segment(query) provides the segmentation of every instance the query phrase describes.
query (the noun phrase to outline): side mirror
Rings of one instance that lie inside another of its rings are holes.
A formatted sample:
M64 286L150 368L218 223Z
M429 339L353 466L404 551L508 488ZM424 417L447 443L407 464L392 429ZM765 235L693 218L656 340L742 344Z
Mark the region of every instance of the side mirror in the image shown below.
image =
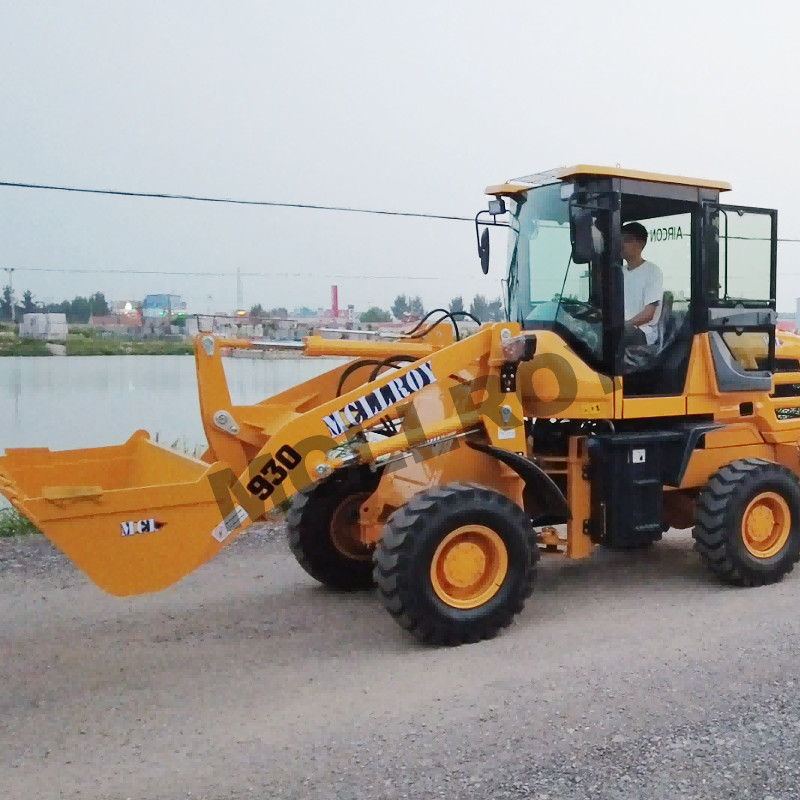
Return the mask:
M592 259L598 252L595 242L595 230L592 214L587 210L573 207L570 217L572 252L573 263L580 264L590 263Z
M490 249L488 228L484 228L480 238L478 250L482 270L483 274L488 274L489 266Z

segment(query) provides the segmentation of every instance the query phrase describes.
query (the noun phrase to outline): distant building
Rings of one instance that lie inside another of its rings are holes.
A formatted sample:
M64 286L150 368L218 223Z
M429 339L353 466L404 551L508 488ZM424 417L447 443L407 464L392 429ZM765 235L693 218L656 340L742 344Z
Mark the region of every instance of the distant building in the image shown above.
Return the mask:
M183 301L180 295L168 294L153 294L145 296L142 309L142 316L147 319L151 319L185 314L187 306L185 301Z
M139 311L137 309L140 304L135 300L121 300L119 301L113 301L110 305L111 313L115 315L131 317L139 315Z
M260 338L264 336L264 326L259 322L253 321L249 316L236 314L232 315L221 314L209 315L195 314L186 317L184 332L188 335L193 336L199 333L210 333L229 338Z
M68 329L65 313L25 313L18 333L21 338L32 338L50 341L66 341Z
M142 317L135 311L128 314L114 314L103 316L92 316L90 321L93 327L97 329L119 334L132 335L136 335L141 329L143 325Z

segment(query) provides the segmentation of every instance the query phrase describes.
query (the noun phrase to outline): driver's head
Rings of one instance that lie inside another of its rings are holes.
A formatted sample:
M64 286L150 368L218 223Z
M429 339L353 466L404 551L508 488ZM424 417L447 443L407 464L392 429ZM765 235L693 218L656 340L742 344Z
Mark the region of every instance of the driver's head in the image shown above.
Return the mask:
M637 263L641 258L641 254L647 242L648 234L646 228L638 222L632 222L623 226L621 231L622 255L626 262L631 263Z

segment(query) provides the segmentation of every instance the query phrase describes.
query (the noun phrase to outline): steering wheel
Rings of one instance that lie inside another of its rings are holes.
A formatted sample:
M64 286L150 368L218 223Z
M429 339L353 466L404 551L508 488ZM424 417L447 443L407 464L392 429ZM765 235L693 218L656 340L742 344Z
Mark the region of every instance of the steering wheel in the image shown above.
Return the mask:
M561 298L561 306L575 319L598 324L602 322L602 311L598 308L590 303L570 298Z

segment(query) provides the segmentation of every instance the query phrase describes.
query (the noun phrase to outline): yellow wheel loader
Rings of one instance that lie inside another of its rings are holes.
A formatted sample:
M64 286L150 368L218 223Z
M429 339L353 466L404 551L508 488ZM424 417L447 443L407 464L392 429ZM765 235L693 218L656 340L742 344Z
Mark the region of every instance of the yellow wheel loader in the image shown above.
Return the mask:
M776 344L776 211L721 204L726 183L586 165L525 176L487 189L489 208L474 218L481 266L489 270L489 227L508 228L506 321L466 327L465 314L440 313L393 341L304 340L305 356L348 356L349 362L255 405L233 406L225 380L222 353L260 343L199 335L195 343L200 406L209 448L200 460L165 449L140 431L120 446L58 452L14 448L0 458L0 491L104 590L122 596L164 589L208 560L252 523L288 500L289 545L301 566L317 581L344 591L376 587L385 607L401 626L427 643L458 644L489 638L511 622L530 594L539 555L584 559L598 546L627 550L652 545L668 528L691 529L699 557L726 582L755 587L780 580L800 557L800 339L784 334ZM638 231L639 254L630 255L630 231Z

